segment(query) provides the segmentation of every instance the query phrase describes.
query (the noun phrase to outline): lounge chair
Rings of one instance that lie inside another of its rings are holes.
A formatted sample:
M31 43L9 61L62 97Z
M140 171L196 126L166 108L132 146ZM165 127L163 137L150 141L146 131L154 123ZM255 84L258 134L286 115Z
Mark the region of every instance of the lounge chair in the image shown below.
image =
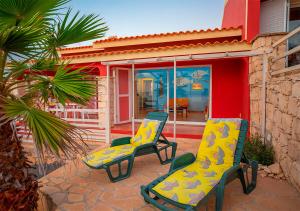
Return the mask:
M223 199L225 184L239 177L243 187L244 193L248 194L254 189L256 185L257 169L258 165L256 161L250 161L245 158L243 154L243 147L247 132L248 125L247 121L239 119L209 119L205 128L202 141L199 148L198 153L196 157L191 153L184 154L174 159L167 174L158 178L146 186L141 186L141 193L146 202L150 203L158 208L162 210L172 210L167 204L187 210L195 210L200 206L206 203L211 194L216 193L216 210L222 210ZM246 185L244 173L250 165L252 169L252 182ZM246 165L240 165L240 161L248 163Z
M175 142L169 142L166 138L162 133L163 129L168 117L168 114L164 112L150 112L143 121L139 129L136 134L134 138L128 137L120 138L113 140L110 147L90 154L82 159L85 164L90 167L96 169L105 169L109 177L112 182L116 182L124 179L129 177L131 173L135 157L152 153L156 153L159 159L161 164L166 164L171 162L175 156L177 145ZM113 176L110 168L114 165L118 165L118 176ZM121 171L122 163L127 163L127 169L125 173ZM168 154L168 148L172 150ZM163 157L163 152L165 154Z

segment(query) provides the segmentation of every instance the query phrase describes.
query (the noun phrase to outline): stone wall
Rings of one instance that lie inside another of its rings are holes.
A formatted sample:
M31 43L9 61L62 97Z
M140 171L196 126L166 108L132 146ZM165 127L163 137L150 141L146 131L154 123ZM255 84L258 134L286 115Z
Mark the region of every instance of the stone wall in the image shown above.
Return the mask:
M285 59L282 59L274 63L270 59L277 55L282 55L286 48L286 44L281 44L280 46L268 54L269 64L266 74L266 133L265 137L267 142L271 143L274 147L276 160L280 165L287 179L300 191L300 75L299 70L289 74L275 76L271 76L270 72L284 68L285 64ZM263 56L255 56L250 59L249 75L250 91L251 129L250 127L251 134L261 134L263 106L262 102L263 102L262 90ZM255 39L253 43L253 49L270 49L272 44L284 35L269 35L267 36L261 36Z
M107 80L106 76L100 76L102 77L98 77L98 105L100 109L99 119L100 123L99 125L101 128L105 128L106 124L106 115L107 111L106 107L107 99L107 92L106 85ZM114 92L115 94L114 87L114 83L115 79L114 77L110 77L110 84L109 82L110 88L110 125L113 126L114 120Z

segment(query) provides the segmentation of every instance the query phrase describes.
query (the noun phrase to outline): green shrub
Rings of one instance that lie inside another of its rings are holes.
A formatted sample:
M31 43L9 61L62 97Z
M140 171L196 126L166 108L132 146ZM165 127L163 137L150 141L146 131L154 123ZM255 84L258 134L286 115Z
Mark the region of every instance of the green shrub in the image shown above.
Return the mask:
M247 140L245 144L244 151L248 159L258 161L260 164L265 165L270 165L274 163L274 151L272 146L264 143L263 140L264 139L260 136L256 135L255 136L251 136L250 139Z

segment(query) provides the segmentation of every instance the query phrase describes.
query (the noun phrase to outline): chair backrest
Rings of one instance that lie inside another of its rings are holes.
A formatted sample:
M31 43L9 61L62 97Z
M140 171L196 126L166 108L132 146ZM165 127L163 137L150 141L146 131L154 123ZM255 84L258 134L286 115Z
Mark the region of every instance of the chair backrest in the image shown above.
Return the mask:
M157 130L156 136L155 137L153 143L156 143L158 141L161 134L168 118L168 113L164 112L149 112L146 116L145 118L147 119L156 120L160 121L160 124Z
M207 124L204 131L203 138L200 145L197 157L198 160L202 160L204 164L206 163L220 165L231 165L239 163L242 155L243 147L247 132L247 126L248 124L246 120L235 118L212 118L207 121Z
M163 129L168 117L168 114L164 112L149 112L141 124L135 136L130 139L130 143L134 145L135 146L139 146L150 143L154 144L158 141Z
M248 121L243 119L244 120L241 120L240 132L239 134L238 141L235 152L234 159L234 165L236 165L240 164L243 151L246 138L247 138L248 128Z

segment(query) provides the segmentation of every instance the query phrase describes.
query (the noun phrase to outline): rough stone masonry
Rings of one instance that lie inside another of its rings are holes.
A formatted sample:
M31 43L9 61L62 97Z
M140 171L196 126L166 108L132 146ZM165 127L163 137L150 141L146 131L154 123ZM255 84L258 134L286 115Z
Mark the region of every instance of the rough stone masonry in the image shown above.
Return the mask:
M286 44L283 42L268 55L269 63L266 75L266 140L270 142L273 146L275 151L276 162L278 162L286 178L300 191L300 71L293 71L292 73L281 75L271 76L271 72L285 68L285 58L279 60L275 62L271 61L272 57L283 54L286 50ZM261 134L262 116L262 97L262 84L263 62L263 55L255 56L250 59L249 74L250 96L250 108L251 116L250 129L252 134ZM284 35L280 34L268 34L270 35L260 36L255 39L252 46L253 50L270 48L273 43L280 39Z

